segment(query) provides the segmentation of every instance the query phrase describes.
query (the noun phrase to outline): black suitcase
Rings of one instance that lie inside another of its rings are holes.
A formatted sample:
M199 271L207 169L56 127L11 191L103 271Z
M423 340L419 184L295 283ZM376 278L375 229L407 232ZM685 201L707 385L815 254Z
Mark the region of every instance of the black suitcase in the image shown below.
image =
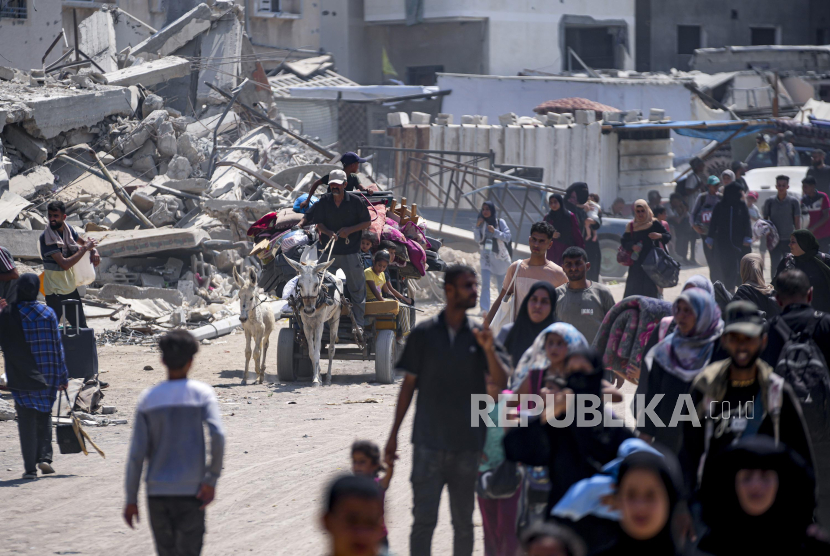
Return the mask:
M61 336L67 370L70 378L78 378L86 380L98 376L97 346L93 329L71 327L68 323L64 326ZM81 308L81 303L77 300L64 300L62 304L62 315L66 313L67 305L75 305L76 317L76 322L79 322L79 315Z

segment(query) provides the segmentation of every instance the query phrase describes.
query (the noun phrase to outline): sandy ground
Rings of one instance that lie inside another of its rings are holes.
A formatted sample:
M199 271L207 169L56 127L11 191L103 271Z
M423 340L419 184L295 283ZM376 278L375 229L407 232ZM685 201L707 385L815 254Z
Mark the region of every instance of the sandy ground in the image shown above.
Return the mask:
M392 386L375 383L373 363L336 361L332 386L313 389L309 383L240 385L244 364L244 336L240 332L217 339L201 349L191 377L213 385L219 397L227 438L224 470L217 487L217 500L209 507L204 555L257 554L323 554L327 543L318 523L324 488L332 477L350 470L350 444L356 439L370 439L384 447L392 421L400 377ZM165 378L157 351L139 346L107 346L98 349L102 379L110 383L104 403L118 407L117 418L127 418L129 424L88 429L91 436L108 457L55 454L54 466L58 474L33 481L21 481L22 467L15 421L0 422L0 524L3 534L1 554L117 554L121 556L153 554L153 548L142 491L140 508L142 520L136 532L129 529L121 519L124 469L134 408L139 392ZM411 524L411 487L408 479L411 465L411 408L399 438L400 460L386 498L386 519L391 547L398 554L408 554L408 537ZM452 531L445 494L433 545L435 554L451 554ZM475 554L483 554L480 516L475 512L476 540ZM268 371L275 374L276 330L267 359ZM624 284L610 286L617 301L622 297ZM675 299L680 286L664 292L667 299ZM698 271L684 268L680 283ZM633 385L626 384L625 393L633 393Z

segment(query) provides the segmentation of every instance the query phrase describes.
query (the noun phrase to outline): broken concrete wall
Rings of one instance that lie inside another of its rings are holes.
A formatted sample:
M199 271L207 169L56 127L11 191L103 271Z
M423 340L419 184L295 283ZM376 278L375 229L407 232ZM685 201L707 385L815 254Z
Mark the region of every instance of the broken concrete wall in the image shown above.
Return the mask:
M161 56L172 54L205 31L210 28L212 11L207 4L202 3L191 10L169 25L134 47L131 51L132 56L138 56L143 53L155 54Z
M242 54L242 42L244 31L241 9L236 7L216 21L209 32L203 34L201 40L201 57L211 60L202 70L198 84L196 100L198 105L207 104L227 104L227 99L209 88L205 83L209 83L225 91L229 91L237 85L237 78L240 74L240 58Z
M116 42L116 48L119 53L127 47L136 46L151 36L156 33L156 29L152 27L146 22L132 15L127 11L116 8L110 12L115 30Z
M118 69L116 57L116 36L112 18L109 12L101 10L94 12L78 24L80 38L79 45L80 50L92 58L104 73L114 71Z
M152 87L178 78L189 77L191 73L191 64L188 60L175 56L169 56L161 59L147 62L115 71L105 74L108 84L120 86L141 85L145 87Z

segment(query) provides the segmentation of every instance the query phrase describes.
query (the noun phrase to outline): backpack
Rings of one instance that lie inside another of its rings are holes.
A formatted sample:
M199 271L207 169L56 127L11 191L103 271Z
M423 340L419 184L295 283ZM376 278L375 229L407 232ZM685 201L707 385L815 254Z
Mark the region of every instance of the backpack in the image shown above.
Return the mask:
M825 436L830 420L830 375L824 356L813 339L816 328L824 313L816 311L811 321L801 333L794 333L781 317L774 325L781 336L786 339L775 368L776 374L781 375L792 388L800 403L807 427L814 442Z

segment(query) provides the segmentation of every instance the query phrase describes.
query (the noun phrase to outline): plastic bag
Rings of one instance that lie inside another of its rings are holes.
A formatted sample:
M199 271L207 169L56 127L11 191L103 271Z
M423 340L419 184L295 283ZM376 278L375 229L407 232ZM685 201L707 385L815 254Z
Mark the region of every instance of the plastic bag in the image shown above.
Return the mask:
M301 230L297 230L284 236L281 240L281 244L283 252L286 252L298 246L308 244L309 240L305 232Z
M76 286L83 286L88 285L94 282L96 277L95 268L91 261L91 252L86 252L81 259L72 267L72 271Z
M303 202L308 198L308 194L304 193L298 197L295 201L293 205L293 211L299 213L305 214L318 200L317 196L312 196L308 207L303 208L299 206Z

